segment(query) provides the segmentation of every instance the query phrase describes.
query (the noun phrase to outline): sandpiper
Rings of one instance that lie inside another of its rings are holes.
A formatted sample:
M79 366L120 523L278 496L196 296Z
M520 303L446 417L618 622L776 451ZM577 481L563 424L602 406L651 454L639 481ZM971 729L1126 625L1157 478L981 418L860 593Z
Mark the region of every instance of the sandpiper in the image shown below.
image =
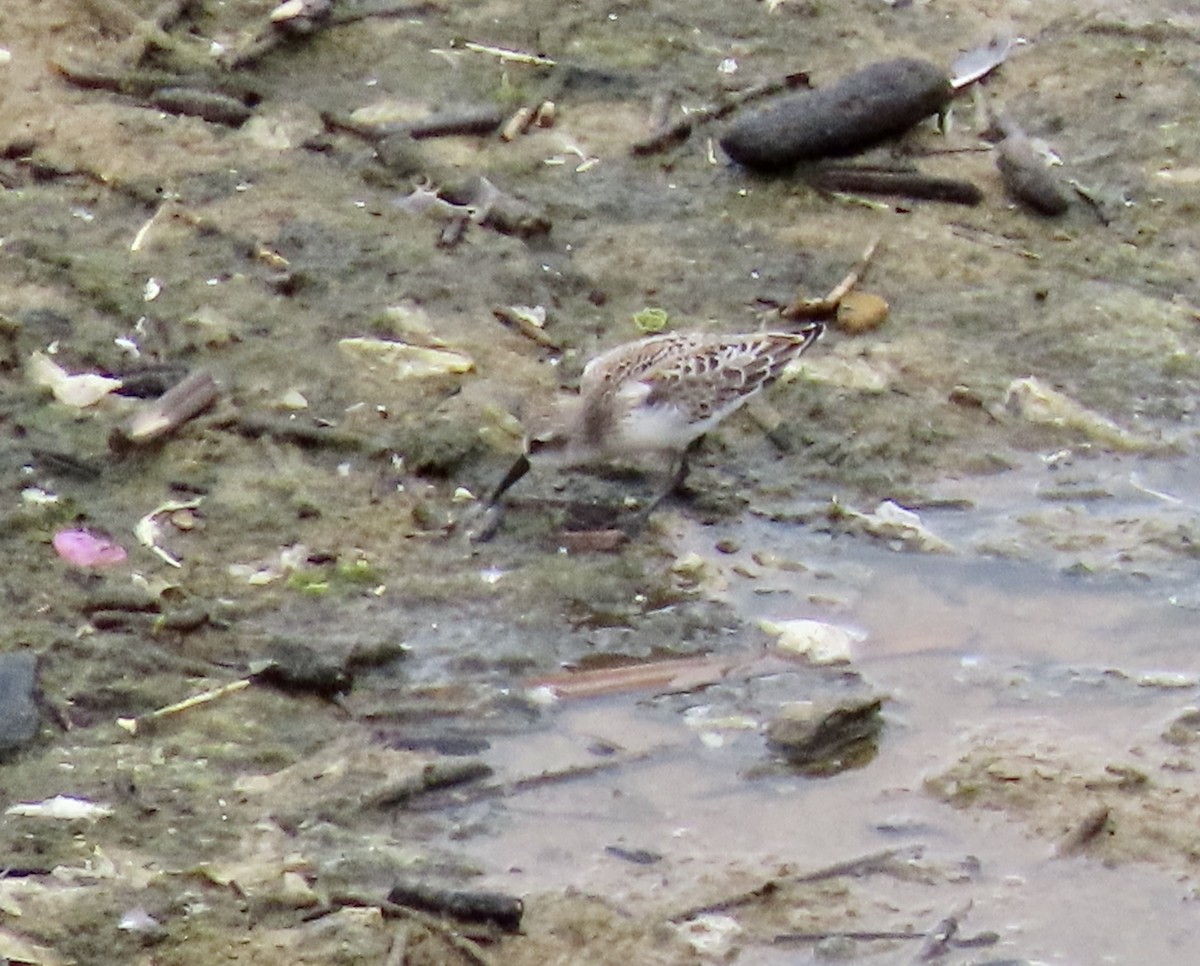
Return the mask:
M590 361L582 373L579 396L563 405L558 426L550 433L527 440L526 449L491 494L485 509L494 510L506 492L525 475L534 463L545 462L565 467L657 456L670 468L667 484L638 515L643 520L663 498L681 483L687 469L686 455L692 444L777 378L785 366L809 348L825 330L822 322L812 322L794 330L728 335L697 333L676 333L657 335L615 347Z

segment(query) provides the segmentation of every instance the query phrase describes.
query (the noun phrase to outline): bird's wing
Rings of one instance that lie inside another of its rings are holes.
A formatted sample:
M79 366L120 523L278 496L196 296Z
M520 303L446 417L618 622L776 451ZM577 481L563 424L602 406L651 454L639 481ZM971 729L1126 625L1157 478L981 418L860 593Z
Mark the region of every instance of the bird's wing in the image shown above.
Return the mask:
M608 387L617 387L629 380L636 380L640 377L687 354L698 341L698 336L688 333L671 333L651 337L620 345L591 360L581 375L580 392L583 397Z
M674 353L640 376L640 380L651 387L645 401L647 405L673 405L690 408L697 418L707 418L731 411L780 374L783 368L807 348L817 336L806 330L800 333L764 333L695 340L685 351Z

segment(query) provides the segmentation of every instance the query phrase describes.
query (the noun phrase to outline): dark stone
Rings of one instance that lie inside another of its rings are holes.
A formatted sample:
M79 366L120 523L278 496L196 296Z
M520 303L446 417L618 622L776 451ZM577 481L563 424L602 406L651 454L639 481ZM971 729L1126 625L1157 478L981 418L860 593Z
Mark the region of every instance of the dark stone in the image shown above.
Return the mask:
M262 660L252 662L249 669L250 675L256 682L268 684L286 691L311 693L329 699L350 692L353 682L353 676L342 663L301 642L284 640L269 644Z
M929 115L940 112L949 102L953 93L946 72L930 62L912 59L900 59L874 64L823 88L780 97L765 107L738 120L721 139L721 146L732 159L750 168L769 171L786 168L801 161L851 155L899 135Z
M523 903L521 899L503 893L446 889L415 882L411 883L396 883L387 896L389 903L467 922L490 923L508 932L518 932L523 912Z
M40 721L37 699L38 695L37 674L37 656L30 649L0 654L0 755L4 755L29 743L37 733Z
M853 768L861 767L874 758L883 726L881 697L867 696L789 705L768 725L767 738L771 749L785 759L791 767L803 774L827 776Z

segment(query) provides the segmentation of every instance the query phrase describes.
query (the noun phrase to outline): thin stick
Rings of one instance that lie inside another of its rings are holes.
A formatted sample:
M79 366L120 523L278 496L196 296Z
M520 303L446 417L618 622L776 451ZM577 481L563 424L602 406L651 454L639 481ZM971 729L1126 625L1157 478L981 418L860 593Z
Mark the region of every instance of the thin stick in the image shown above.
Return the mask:
M406 924L401 924L396 927L390 949L384 966L404 966L407 955L407 949L410 927Z
M329 904L316 911L317 915L306 916L306 922L344 908L378 908L385 919L402 920L418 923L442 938L467 961L475 966L492 966L492 960L477 943L458 932L448 923L436 916L390 902L386 900L378 901L351 894L342 894L331 898Z
M463 40L452 42L450 47L488 55L496 57L504 63L513 63L529 65L554 67L557 62L550 58L517 50Z
M646 138L634 143L631 147L631 153L635 156L645 156L663 151L686 141L698 127L722 118L744 105L784 91L809 85L809 75L805 72L795 72L781 79L761 82L719 103L707 105L698 109L675 123L665 125Z
M858 285L881 241L881 237L877 236L868 243L860 257L844 278L823 297L815 299L805 298L799 291L791 304L780 310L780 316L790 321L796 321L830 317L835 315L842 300Z
M774 893L785 883L807 884L837 878L866 875L885 871L898 860L917 858L924 849L923 844L884 850L822 868L812 872L770 879L755 888L715 902L688 908L669 917L669 921L675 923L683 922L705 914L727 911L749 905Z
M926 938L926 933L882 930L872 931L835 931L779 933L772 938L772 943L781 945L785 944L818 943L833 939L847 939L866 942L900 940L918 940Z
M606 758L601 761L571 766L558 770L548 771L507 782L488 785L479 785L469 789L453 790L444 795L425 795L407 805L408 811L432 811L495 798L509 798L527 791L588 777L627 765L644 761L677 747L676 745L662 745L631 754Z
M165 717L177 714L247 688L252 682L248 679L239 679L222 686L193 696L181 701L133 718L118 718L116 724L135 736L139 730Z
M915 958L915 962L924 962L942 958L958 933L961 919L969 912L973 905L973 901L968 900L934 925L928 932L925 940Z

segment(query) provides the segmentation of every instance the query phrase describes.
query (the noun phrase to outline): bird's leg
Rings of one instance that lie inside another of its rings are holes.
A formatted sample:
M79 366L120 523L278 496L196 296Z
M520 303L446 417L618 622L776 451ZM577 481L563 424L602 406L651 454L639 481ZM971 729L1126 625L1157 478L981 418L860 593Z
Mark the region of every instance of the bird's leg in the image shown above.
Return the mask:
M643 508L639 509L624 530L632 535L642 527L656 508L669 496L681 488L689 472L689 455L700 445L697 438L684 451L675 457L666 478L666 483Z

